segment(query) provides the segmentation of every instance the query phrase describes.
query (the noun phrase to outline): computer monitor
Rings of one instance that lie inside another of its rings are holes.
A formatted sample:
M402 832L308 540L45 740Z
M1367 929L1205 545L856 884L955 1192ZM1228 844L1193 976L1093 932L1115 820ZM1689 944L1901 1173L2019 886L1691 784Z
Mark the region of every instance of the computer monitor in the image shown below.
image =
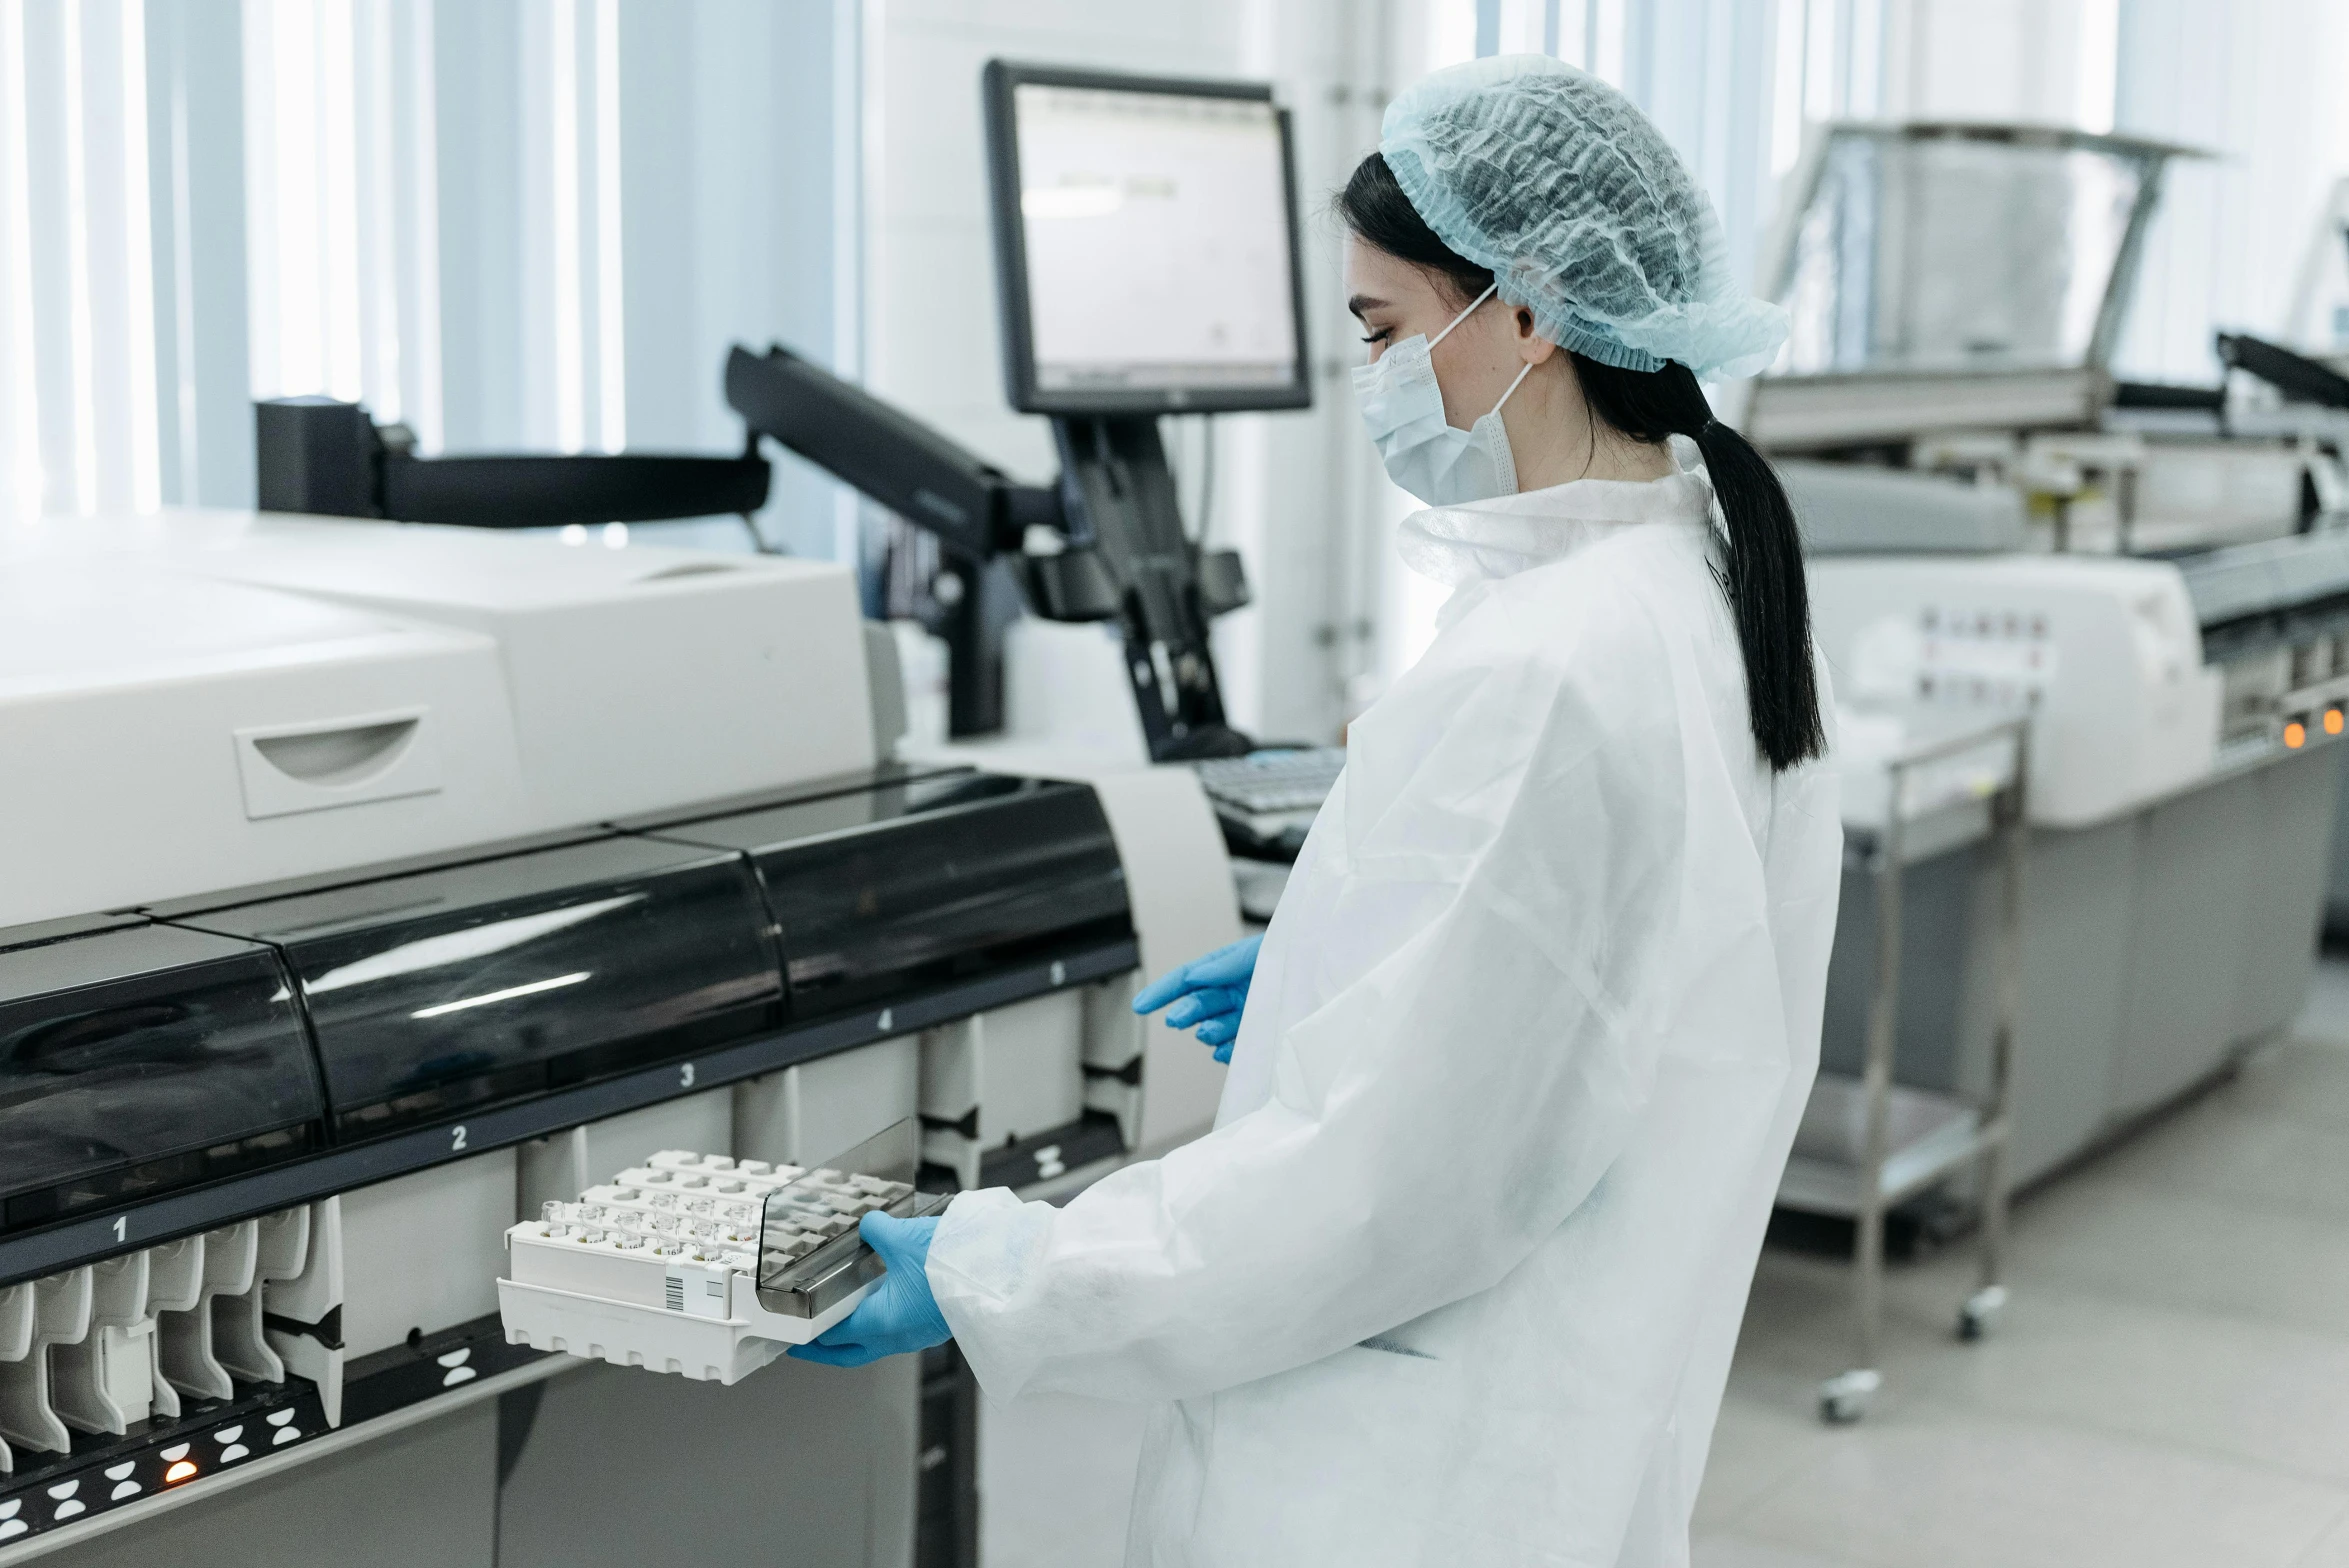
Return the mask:
M1154 78L991 61L984 82L1008 399L1021 412L1089 417L1296 408L1310 404L1289 122L1267 84Z

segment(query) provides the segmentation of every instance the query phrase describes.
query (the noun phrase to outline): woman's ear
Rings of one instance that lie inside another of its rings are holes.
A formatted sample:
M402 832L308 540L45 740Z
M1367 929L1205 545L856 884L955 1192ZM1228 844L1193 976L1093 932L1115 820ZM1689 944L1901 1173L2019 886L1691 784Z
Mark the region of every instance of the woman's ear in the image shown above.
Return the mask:
M1511 320L1516 340L1516 346L1521 362L1530 365L1539 365L1546 362L1556 351L1556 345L1539 335L1534 318L1529 308L1520 306L1513 311Z

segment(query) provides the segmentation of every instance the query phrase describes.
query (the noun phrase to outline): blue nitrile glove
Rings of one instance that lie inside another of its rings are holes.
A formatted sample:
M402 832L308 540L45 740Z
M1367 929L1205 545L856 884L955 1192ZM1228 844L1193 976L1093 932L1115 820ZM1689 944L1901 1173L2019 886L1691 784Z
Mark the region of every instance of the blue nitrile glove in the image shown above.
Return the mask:
M1155 981L1136 996L1132 1008L1143 1015L1173 1004L1165 1020L1170 1028L1193 1028L1200 1041L1214 1047L1214 1060L1228 1064L1263 938L1261 934L1242 939L1179 967Z
M947 1341L952 1334L935 1301L926 1277L926 1260L939 1219L938 1215L903 1220L875 1210L860 1219L860 1237L882 1258L888 1272L848 1316L809 1343L791 1347L790 1357L836 1366L856 1367L893 1355L919 1351Z

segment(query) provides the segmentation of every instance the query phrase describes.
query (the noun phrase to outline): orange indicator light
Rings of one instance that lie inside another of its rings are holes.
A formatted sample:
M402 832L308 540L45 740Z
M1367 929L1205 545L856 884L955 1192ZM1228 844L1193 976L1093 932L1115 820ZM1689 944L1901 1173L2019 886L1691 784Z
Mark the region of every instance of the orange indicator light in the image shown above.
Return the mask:
M2328 735L2337 736L2343 733L2345 725L2343 710L2339 707L2332 707L2327 709L2323 717L2323 726Z
M183 1481L195 1475L198 1468L192 1461L182 1460L169 1466L163 1478L167 1484Z
M2287 749L2298 749L2305 745L2307 737L2305 725L2296 720L2286 724L2283 731L2283 739Z

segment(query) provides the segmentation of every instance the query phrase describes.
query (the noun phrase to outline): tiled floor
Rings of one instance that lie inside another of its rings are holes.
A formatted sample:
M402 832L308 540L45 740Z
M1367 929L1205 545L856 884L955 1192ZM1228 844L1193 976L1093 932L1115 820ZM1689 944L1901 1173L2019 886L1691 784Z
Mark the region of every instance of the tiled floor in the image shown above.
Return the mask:
M2124 1148L2028 1199L2016 1212L2012 1305L1993 1339L1965 1346L1948 1329L1974 1267L1968 1248L1894 1273L1889 1285L1887 1387L1865 1422L1828 1430L1813 1415L1813 1385L1845 1362L1845 1274L1833 1261L1772 1250L1763 1259L1696 1519L1696 1568L2201 1568L2349 1568L2349 965L2326 965L2295 1039L2256 1056L2236 1079ZM1091 1568L1120 1561L1125 1493L1140 1435L1137 1411L1057 1398L987 1413L983 1450L987 1568Z

